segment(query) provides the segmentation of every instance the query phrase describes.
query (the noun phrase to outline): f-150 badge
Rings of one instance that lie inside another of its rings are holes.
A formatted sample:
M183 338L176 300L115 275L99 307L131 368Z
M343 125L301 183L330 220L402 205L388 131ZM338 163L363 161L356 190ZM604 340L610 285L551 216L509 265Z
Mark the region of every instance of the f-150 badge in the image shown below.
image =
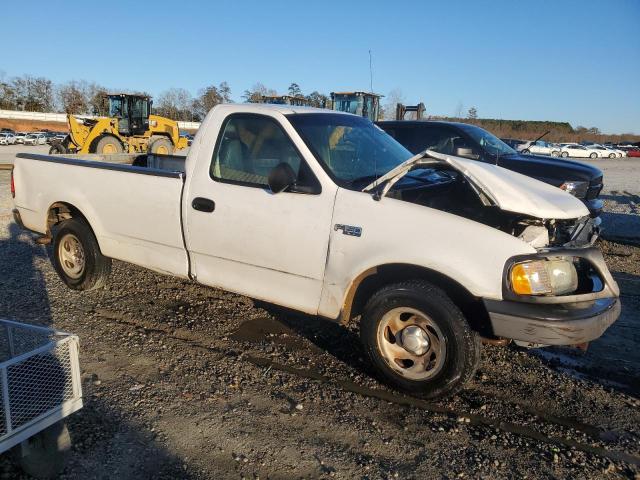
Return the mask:
M348 225L340 224L336 224L335 223L334 228L335 231L342 230L343 234L346 235L360 237L362 234L362 228L360 227Z

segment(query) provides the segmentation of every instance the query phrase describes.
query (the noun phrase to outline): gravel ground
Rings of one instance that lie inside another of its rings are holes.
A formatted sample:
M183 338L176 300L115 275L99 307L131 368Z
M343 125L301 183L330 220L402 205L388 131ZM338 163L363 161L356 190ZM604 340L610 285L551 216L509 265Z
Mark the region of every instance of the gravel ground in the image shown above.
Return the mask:
M11 222L7 171L0 173L0 317L48 325L78 334L81 340L81 360L85 407L68 421L74 445L62 479L223 478L342 478L346 479L439 478L640 478L640 379L638 349L640 313L640 248L603 242L608 261L623 289L623 317L583 354L564 349L522 350L515 347L484 347L482 364L475 378L461 394L447 401L427 402L393 392L373 379L357 342L357 326L347 329L318 319L285 312L241 296L226 293L115 262L109 286L96 292L78 293L65 288L50 265L46 250ZM22 478L8 457L0 457L0 478Z

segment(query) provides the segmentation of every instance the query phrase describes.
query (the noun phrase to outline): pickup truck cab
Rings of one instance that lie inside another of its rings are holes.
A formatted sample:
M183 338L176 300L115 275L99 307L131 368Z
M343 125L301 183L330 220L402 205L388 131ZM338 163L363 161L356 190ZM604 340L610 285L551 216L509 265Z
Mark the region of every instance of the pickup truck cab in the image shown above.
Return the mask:
M535 155L536 151L531 149L522 153L508 145L487 131L477 126L464 123L437 121L384 121L376 123L411 152L417 153L428 148L439 152L463 157L500 166L531 177L562 189L582 200L589 209L593 217L599 216L603 207L603 202L598 197L603 185L603 172L596 167L562 158L555 158L556 154L565 157L561 148L554 147L548 152L554 156ZM525 149L521 144L518 149Z
M52 242L52 262L61 279L73 290L90 290L106 283L113 258L161 272L345 323L359 320L363 346L378 375L395 387L431 398L454 393L472 377L480 358L480 337L513 339L534 344L576 344L596 339L620 314L619 290L594 243L593 220L583 202L559 189L495 165L428 151L414 155L366 119L349 114L305 107L243 104L217 106L208 113L186 157L162 155L16 155L12 179L16 222L42 235L41 243Z

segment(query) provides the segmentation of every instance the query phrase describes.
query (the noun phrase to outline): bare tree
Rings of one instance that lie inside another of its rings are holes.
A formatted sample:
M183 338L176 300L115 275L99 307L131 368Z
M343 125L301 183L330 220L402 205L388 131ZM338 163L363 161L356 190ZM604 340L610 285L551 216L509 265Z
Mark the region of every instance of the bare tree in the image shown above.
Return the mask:
M155 110L157 114L172 119L182 121L190 121L194 119L193 104L193 100L188 91L182 88L170 88L160 94L155 105Z
M57 95L62 111L68 114L83 114L88 113L88 101L86 95L87 87L86 82L71 81L58 87L57 91Z
M251 89L245 91L242 97L247 103L255 103L260 102L263 96L272 96L277 95L276 90L268 88L263 84L258 82L252 86Z
M386 97L386 101L383 108L384 114L384 118L390 120L395 119L396 107L398 103L405 103L405 97L401 89L395 88L388 93Z
M85 93L88 105L89 113L94 115L105 116L109 114L108 109L108 101L107 103L108 90L104 87L95 83L92 83L88 85Z
M221 103L231 103L231 92L230 88L226 82L222 82L217 86L211 85L199 91L199 96L194 101L193 109L198 119L202 119L212 108Z
M472 106L468 111L467 118L473 120L477 119L477 110L476 108Z
M20 77L16 77L12 79L11 84L15 97L16 108L28 111L45 112L53 110L54 104L54 96L53 85L51 81L43 77L34 77L27 75Z
M327 108L329 102L329 98L328 96L317 91L314 91L305 97L309 103L309 105L314 107L321 108Z

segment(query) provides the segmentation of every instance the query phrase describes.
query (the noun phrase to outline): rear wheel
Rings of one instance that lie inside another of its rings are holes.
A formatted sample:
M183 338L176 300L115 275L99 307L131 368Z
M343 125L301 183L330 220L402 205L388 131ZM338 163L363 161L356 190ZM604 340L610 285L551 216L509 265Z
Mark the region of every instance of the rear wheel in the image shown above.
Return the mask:
M615 153L611 153L610 155L609 153L609 158L615 158L616 156L616 154Z
M551 152L551 156L553 157L557 157L560 156L560 152L555 150Z
M67 153L67 150L61 142L55 142L57 143L53 143L49 150L49 154L63 154Z
M521 151L523 152L521 153L526 154L530 154L530 150L529 149L525 149Z
M157 137L151 140L149 151L155 154L169 155L173 153L174 147L171 141L165 137Z
M92 153L104 154L106 155L123 153L124 149L122 143L116 138L110 135L106 135L99 138L91 150L93 150Z
M428 398L434 398L454 394L473 376L480 359L480 344L478 335L472 331L462 313L443 291L426 281L414 280L386 286L374 294L365 307L361 323L361 338L368 356L381 378L396 388Z
M566 158L570 155L569 154L568 152L561 152L561 157Z
M591 159L594 159L598 157L598 154L594 152L589 155Z
M53 245L53 262L55 270L66 285L70 288L83 291L97 289L105 285L111 270L111 259L102 255L95 237L90 227L83 219L73 218L62 222L55 229Z

